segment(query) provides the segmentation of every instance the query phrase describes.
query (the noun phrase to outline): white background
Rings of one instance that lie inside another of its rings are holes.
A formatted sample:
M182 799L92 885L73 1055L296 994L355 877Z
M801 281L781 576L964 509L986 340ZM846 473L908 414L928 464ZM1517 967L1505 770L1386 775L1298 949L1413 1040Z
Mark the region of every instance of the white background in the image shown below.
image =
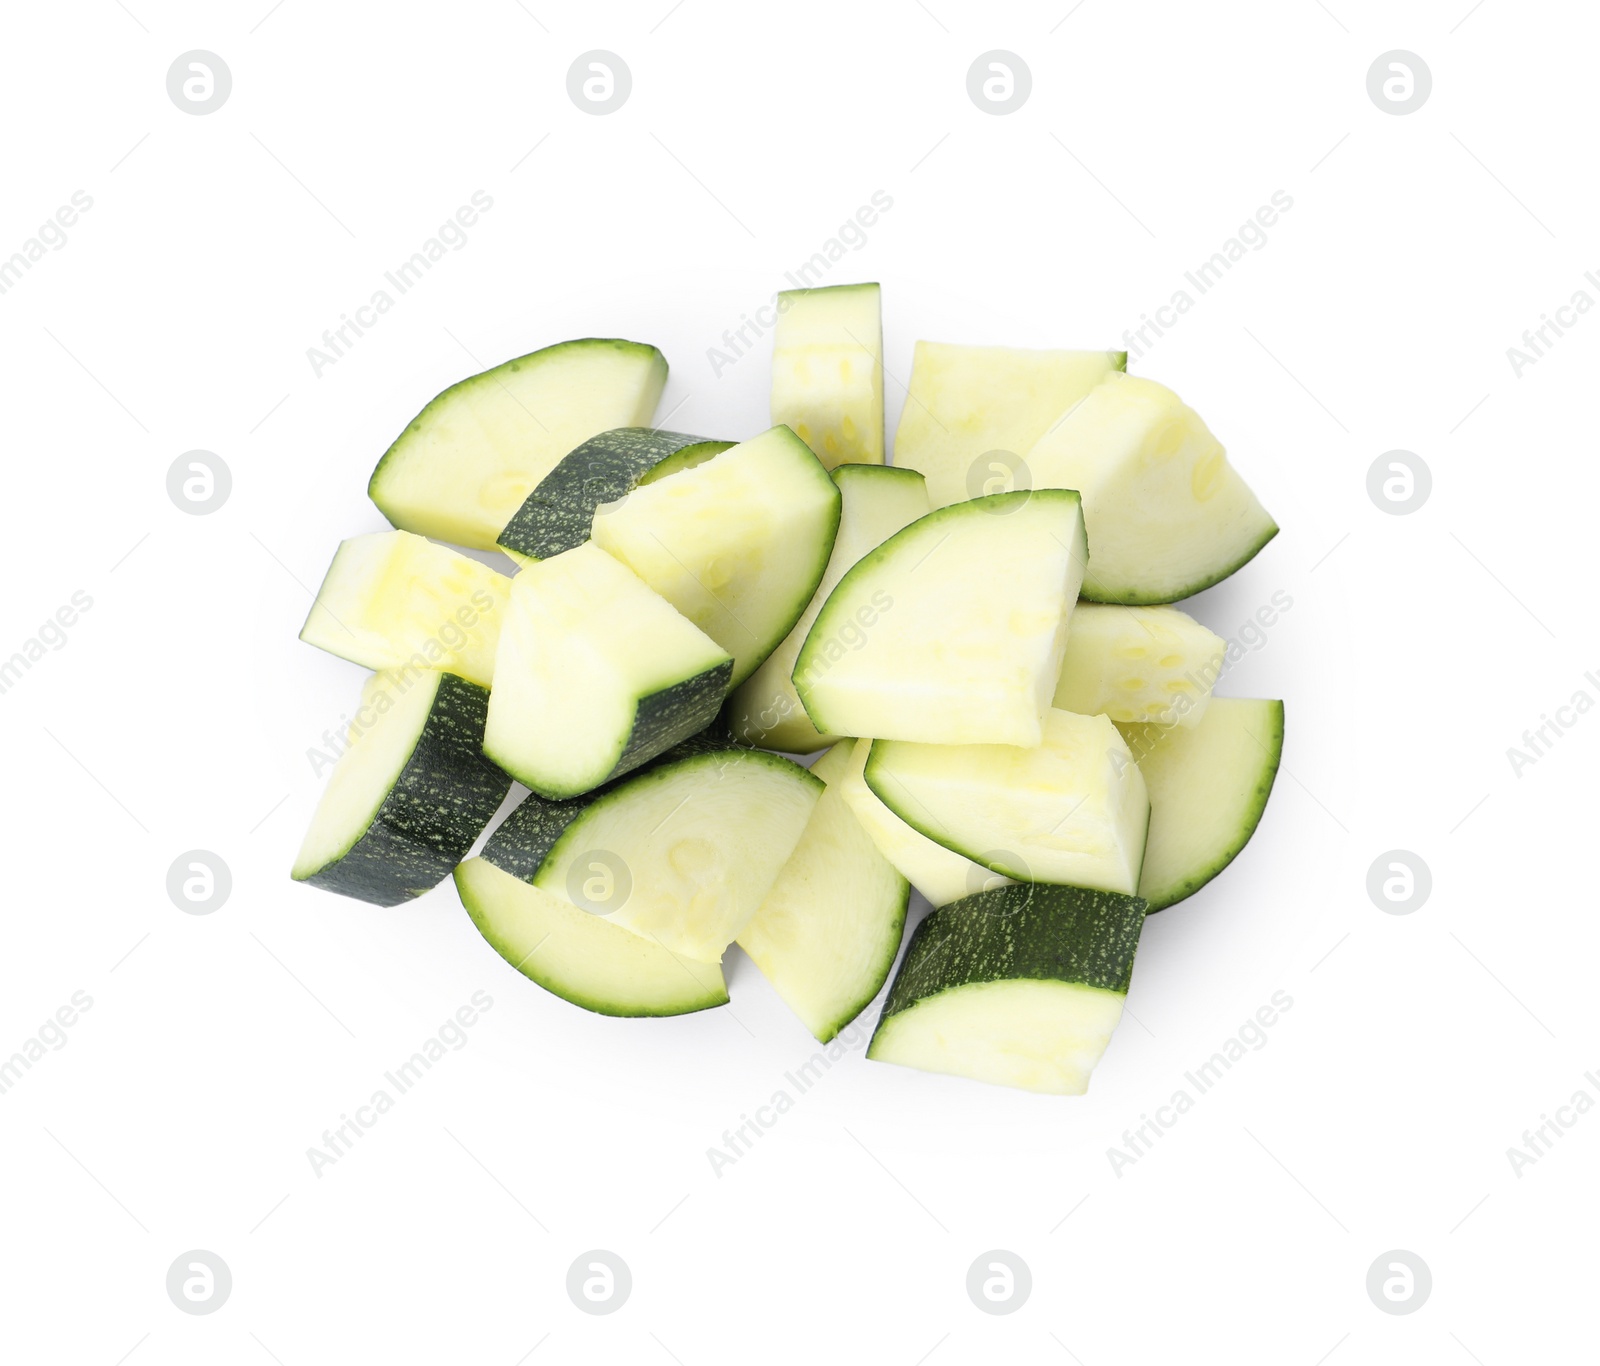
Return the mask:
M0 968L0 1057L82 990L94 1005L1 1100L4 1356L19 1362L803 1362L1422 1362L1564 1360L1590 1333L1597 1117L1586 1115L1518 1177L1506 1152L1600 1067L1594 973L1592 715L1517 777L1505 752L1600 666L1588 573L1597 481L1590 390L1600 322L1589 316L1517 379L1505 351L1600 266L1592 163L1594 13L1575 4L1262 0L1255 4L865 2L383 5L89 0L12 10L0 59L7 150L0 255L16 249L78 189L94 206L0 301L7 485L0 656L19 648L78 589L94 606L1 700L11 889ZM705 353L880 189L894 205L829 279L883 281L891 425L915 339L1112 347L1280 189L1294 200L1267 238L1132 369L1170 383L1203 412L1284 530L1253 564L1191 609L1228 636L1278 589L1295 604L1221 690L1287 699L1289 739L1273 802L1251 847L1217 883L1148 925L1126 1018L1086 1098L1058 1101L845 1058L719 1177L706 1154L816 1049L746 959L730 955L731 1008L663 1023L592 1018L521 980L478 938L449 888L387 911L292 885L286 872L319 790L306 751L355 704L361 672L294 639L336 540L384 525L363 491L376 456L425 399L466 373L571 335L633 336L667 352L673 427L737 440L765 426L768 343L717 379ZM305 1152L480 988L495 1002L471 1034L338 1163L315 1176ZM478 189L495 201L468 239L320 378L305 353ZM1147 1155L1117 1176L1106 1154L1279 989L1294 1007ZM611 1317L581 1315L565 1295L567 1266L592 1247L628 1261L633 1296ZM973 1258L999 1247L1028 1262L1033 1297L1008 1318L980 1314L963 1288ZM228 1262L233 1296L210 1317L179 1314L163 1289L169 1263L197 1247ZM1415 915L1380 914L1364 890L1369 864L1395 847L1421 855L1435 888ZM1428 1262L1433 1296L1410 1317L1380 1314L1364 1290L1368 1266L1396 1247ZM181 915L164 890L171 861L198 847L232 868L232 897L211 916ZM596 47L622 55L635 84L619 113L586 115L566 95L568 64ZM214 515L186 516L164 491L168 465L198 447L227 461L234 492ZM1435 483L1420 512L1389 516L1366 495L1367 467L1394 447L1419 453ZM1367 97L1368 65L1396 47L1422 55L1435 83L1422 110L1396 118ZM214 115L181 113L164 86L173 58L198 47L226 59L234 90ZM967 67L990 48L1019 53L1034 78L1026 106L997 118L968 100Z

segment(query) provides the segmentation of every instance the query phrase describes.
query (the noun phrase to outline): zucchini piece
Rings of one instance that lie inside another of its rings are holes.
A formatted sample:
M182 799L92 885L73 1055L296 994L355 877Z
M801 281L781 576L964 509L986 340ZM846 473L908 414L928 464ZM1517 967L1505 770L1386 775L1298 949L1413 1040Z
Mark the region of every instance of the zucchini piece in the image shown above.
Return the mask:
M1062 414L1112 372L1126 369L1126 352L1027 349L958 345L921 341L916 343L908 391L895 438L894 463L923 471L934 509L981 495L1024 486L1013 479L1021 458Z
M647 762L715 721L726 694L733 661L721 648L630 571L590 542L529 566L513 578L495 665L498 683L491 694L483 748L488 757L536 793L557 800L580 795Z
M909 525L859 561L842 579L819 612L797 659L792 681L812 722L820 732L947 744L1004 744L1035 748L1060 671L1070 615L1087 561L1083 521L1076 492L1052 489L991 495L943 508Z
M724 731L686 741L649 767L587 796L556 803L531 793L493 833L482 856L501 869L653 941L673 953L703 962L716 962L757 911L798 842L825 785L799 765L775 755L730 745Z
M1061 884L1131 895L1138 889L1150 809L1145 783L1123 739L1109 718L1051 710L1044 719L1042 745L1030 750L1007 745L939 745L880 740L874 742L864 769L864 782L886 807L920 834L955 853L1017 881Z
M541 480L501 532L497 544L521 564L566 552L589 539L596 507L624 498L641 484L698 465L735 444L645 427L629 427L603 432L573 449Z
M840 795L884 857L936 908L983 890L1011 884L1007 878L925 836L890 810L865 782L864 771L874 741L864 738L850 742L849 761L835 784Z
M1071 488L1081 493L1092 553L1082 592L1090 601L1156 605L1185 598L1226 578L1255 556L1279 530L1246 483L1228 463L1224 449L1199 416L1170 389L1149 379L1113 373L1060 419L1025 456L1033 486Z
M373 670L401 668L450 670L485 688L491 686L503 605L509 597L511 579L466 556L403 530L357 536L341 542L299 636L301 640Z
M770 410L772 423L790 426L829 470L846 463L885 463L881 304L880 287L876 282L779 292L777 299L778 322L775 327Z
M787 635L810 602L828 562L840 519L840 491L809 449L790 429L779 425L694 467L640 487L622 501L600 505L593 521L594 542L624 563L734 658L733 686L747 678Z
M481 686L451 673L407 670L374 674L367 682L358 714L373 713L377 719L364 729L352 724L349 745L334 768L292 870L293 879L381 906L393 906L423 894L444 879L468 851L509 792L510 778L480 753L489 694Z
M395 527L475 548L494 549L498 536L531 491L564 455L597 432L649 423L668 375L666 360L654 346L618 339L581 339L549 346L458 382L428 402L379 460L369 482L368 495Z
M1201 720L1223 666L1226 642L1177 608L1104 605L1080 602L1074 610L1053 705L1059 709L1084 715L1106 714L1113 722L1192 726Z
M1144 902L1136 897L1047 885L1015 885L980 893L933 912L918 926L889 994L867 1054L870 1059L1049 1094L1083 1095L1121 1016L1145 914Z
M1198 725L1190 728L1139 725L1119 726L1144 777L1153 807L1139 892L1154 913L1191 896L1228 866L1253 835L1264 811L1280 764L1284 734L1284 702L1216 697Z
M814 620L834 587L861 557L929 510L924 479L918 472L884 465L844 464L832 471L843 498L840 524L824 576L806 610L786 638L729 699L728 718L736 737L746 743L793 753L811 753L842 737L821 735L811 723L795 691L791 675L800 650Z
M458 865L453 876L463 905L481 935L508 963L544 989L569 1002L602 1015L631 1017L680 1015L726 1004L729 998L719 966L680 958L647 939L619 928L501 870L481 858L471 858Z
M900 945L909 898L909 884L878 850L839 791L839 781L850 769L854 740L842 740L820 757L809 770L827 785L798 844L754 916L736 940L818 1042L828 1043L868 1005L887 979Z

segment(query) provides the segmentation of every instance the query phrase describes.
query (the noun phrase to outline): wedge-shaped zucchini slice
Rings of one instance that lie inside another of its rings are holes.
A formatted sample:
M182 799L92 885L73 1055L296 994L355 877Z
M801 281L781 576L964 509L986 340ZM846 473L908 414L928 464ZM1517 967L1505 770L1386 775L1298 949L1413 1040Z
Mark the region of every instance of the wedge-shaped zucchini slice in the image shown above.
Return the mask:
M487 690L454 674L431 671L393 671L373 675L367 682L346 749L334 768L292 870L293 879L382 906L392 906L425 893L444 879L475 841L508 793L511 779L482 756L481 747L488 700Z
M1011 880L925 836L887 807L865 782L864 771L874 741L864 738L841 743L848 746L848 764L842 764L839 778L832 784L882 854L933 906L941 906L983 890L1009 884Z
M863 555L930 510L923 477L915 471L880 465L844 464L832 471L842 497L841 523L825 573L807 609L782 643L729 699L727 718L737 738L745 742L792 753L811 753L842 737L819 735L798 699L791 677L796 659L814 620L834 587Z
M1150 808L1145 784L1128 748L1110 720L1051 710L1045 717L1042 744L1033 750L1004 745L934 745L881 740L874 742L863 773L868 786L887 807L919 833L958 854L1015 880L1062 884L1132 895L1138 888Z
M1027 487L1026 479L1017 473L1022 458L1064 411L1081 399L1110 372L1126 368L1126 353L956 345L921 341L916 344L907 396L895 438L894 463L923 471L934 509L981 495Z
M404 531L365 534L341 542L300 634L301 640L373 670L401 668L450 670L484 687L491 686L503 605L509 597L510 579L460 553Z
M820 732L948 744L994 743L1033 747L1041 742L1041 720L1053 696L1086 558L1083 522L1076 493L1053 489L992 495L940 509L913 523L861 559L833 590L814 622L797 659L792 681L813 724Z
M827 784L799 843L756 913L737 938L741 946L811 1033L821 1042L829 1042L865 1008L886 981L900 944L909 896L908 883L882 855L839 792L838 781L849 771L854 740L843 740L818 759L809 771Z
M505 609L483 748L488 757L535 792L554 800L577 796L638 767L714 722L726 694L733 661L721 648L629 570L590 542L524 568L512 581L509 607Z
M778 320L775 328L771 395L771 422L790 426L830 470L844 463L884 463L884 432L881 304L879 284L865 283L780 292L777 302Z
M734 657L733 685L746 679L788 634L810 601L826 567L840 518L840 494L824 467L793 432L781 425L694 466L640 487L622 501L600 505L591 528L594 542L627 566Z
M1225 451L1200 418L1173 391L1149 379L1113 373L1059 419L1025 456L1032 486L1071 488L1081 493L1092 554L1082 593L1092 601L1156 605L1181 599L1223 580L1251 559L1279 529L1228 461Z
M1223 667L1226 642L1183 612L1171 607L1115 606L1081 602L1075 607L1054 700L1056 708L1085 715L1105 714L1114 722L1189 726L1200 722L1210 698L1212 688Z
M596 1013L612 1016L668 1016L684 1014L726 1004L728 997L720 967L679 957L650 940L613 925L499 869L480 857L460 863L453 876L463 905L484 939L514 968L556 996Z
M666 381L667 362L655 347L622 339L582 339L549 346L458 382L429 402L383 455L369 481L369 496L394 526L470 547L490 549L530 492L563 456L591 436L608 429L648 424Z
M1044 1093L1082 1095L1121 1017L1145 914L1145 904L1137 897L1047 885L1015 885L977 894L933 912L919 925L896 977L867 1055L871 1059Z
M1225 869L1253 835L1265 809L1280 762L1284 735L1283 701L1215 698L1195 727L1119 726L1149 788L1152 813L1139 891L1153 913L1186 899Z
M798 842L825 785L799 765L778 756L739 747L714 736L688 740L649 767L585 797L555 803L531 794L495 831L482 852L487 861L676 954L705 962L716 962L757 911Z
M580 445L563 457L532 491L499 536L498 547L522 563L559 554L580 545L590 537L596 507L623 499L640 485L696 465L730 448L734 443L644 427L630 427L603 432Z

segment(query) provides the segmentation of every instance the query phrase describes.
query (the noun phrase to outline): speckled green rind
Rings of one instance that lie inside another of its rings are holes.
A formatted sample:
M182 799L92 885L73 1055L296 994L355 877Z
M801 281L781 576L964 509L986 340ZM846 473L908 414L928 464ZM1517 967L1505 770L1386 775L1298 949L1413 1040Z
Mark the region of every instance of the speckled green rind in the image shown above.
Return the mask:
M409 759L369 826L342 855L301 879L317 887L381 906L393 906L426 893L451 873L503 802L512 779L481 753L489 691L454 674L443 673L426 719Z
M1146 911L1145 902L1137 897L1052 885L1014 884L973 894L932 912L918 925L884 1005L877 1032L890 1018L944 992L980 983L1020 980L1058 981L1126 994Z
M730 448L734 443L643 427L613 429L591 438L566 455L534 489L498 537L500 547L537 559L546 559L580 545L589 538L596 507L625 497L668 461L672 470L688 468Z
M1262 734L1254 736L1255 748L1239 756L1239 769L1247 775L1248 786L1240 794L1238 816L1226 839L1179 874L1162 878L1154 873L1161 860L1150 860L1149 850L1164 841L1171 826L1182 822L1186 814L1182 807L1159 801L1163 787L1151 764L1140 763L1152 793L1152 813L1146 855L1149 877L1141 876L1140 891L1147 899L1150 915L1168 908L1195 894L1228 867L1253 836L1264 813L1279 769L1285 734L1285 707L1281 699L1265 703L1269 720ZM1128 741L1137 763L1144 758L1141 732L1160 734L1161 728L1146 725L1130 724L1117 727ZM1209 784L1211 801L1223 800L1223 785L1233 776L1217 774ZM1245 702L1234 699L1213 699L1213 704L1240 706ZM1186 738L1182 732L1174 732L1179 740Z
M530 884L564 830L595 802L621 785L667 766L704 755L731 750L750 752L737 745L726 725L718 720L700 733L682 740L643 769L612 780L581 797L555 801L532 792L513 810L489 838L480 856L500 869Z
M1080 592L1085 601L1114 605L1147 606L1163 605L1181 601L1223 581L1247 564L1278 534L1279 528L1274 524L1262 534L1261 538L1234 561L1173 591L1147 591L1134 586L1118 586L1105 583L1095 576L1092 553Z
M683 741L701 733L717 719L732 676L733 662L730 658L706 671L640 699L632 728L622 755L605 781L610 781L634 770Z

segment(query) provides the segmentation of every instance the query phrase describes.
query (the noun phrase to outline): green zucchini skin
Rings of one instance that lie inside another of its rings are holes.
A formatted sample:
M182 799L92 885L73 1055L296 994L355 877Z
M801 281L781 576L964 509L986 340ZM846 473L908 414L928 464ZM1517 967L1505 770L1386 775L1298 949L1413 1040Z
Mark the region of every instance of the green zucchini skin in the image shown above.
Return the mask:
M450 875L500 806L509 790L512 779L481 754L489 691L454 674L444 673L414 750L368 828L344 854L303 879L311 885L387 908L424 894Z
M481 853L486 862L530 884L567 827L596 800L615 789L620 783L660 767L702 755L731 750L749 750L735 742L728 727L720 719L702 731L679 742L643 768L623 774L581 796L563 800L548 799L533 791L511 812L490 837Z
M500 546L537 559L545 559L578 546L589 538L597 506L625 497L665 461L672 460L675 466L688 467L729 449L734 443L644 427L612 429L587 440L561 459L529 495L497 539Z
M1147 906L1139 897L1053 885L1019 883L979 892L933 911L918 925L884 1005L878 1029L893 1016L947 990L979 983L1029 979L1068 982L1126 995Z
M626 746L606 781L620 777L638 768L655 756L700 733L718 717L732 677L733 661L730 657L713 668L640 699Z

